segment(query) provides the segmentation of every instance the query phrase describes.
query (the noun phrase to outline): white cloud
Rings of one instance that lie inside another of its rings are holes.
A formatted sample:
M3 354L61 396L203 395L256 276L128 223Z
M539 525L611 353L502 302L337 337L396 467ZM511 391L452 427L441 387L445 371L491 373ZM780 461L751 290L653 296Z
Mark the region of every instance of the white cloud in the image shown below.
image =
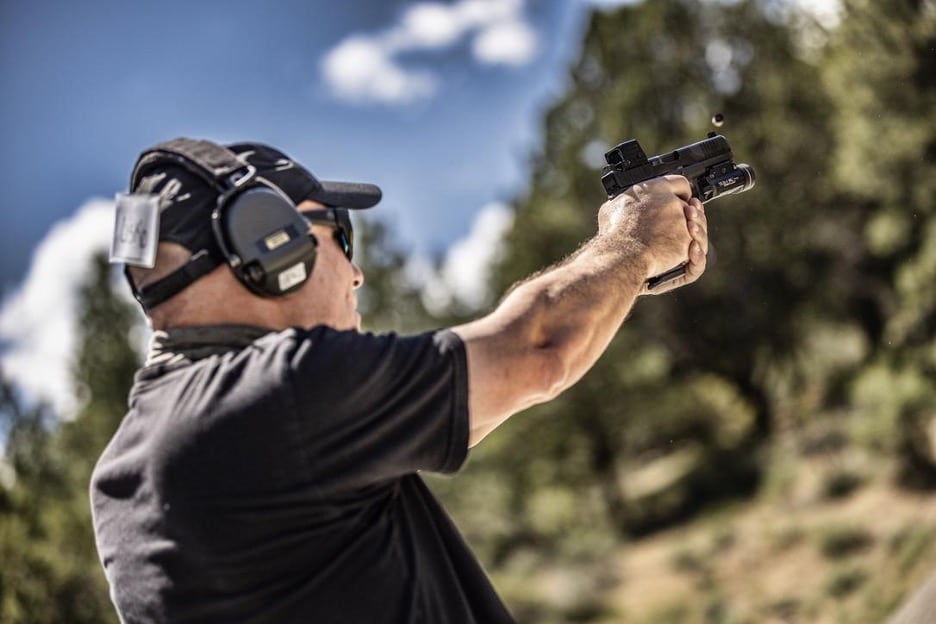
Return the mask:
M458 5L458 9L466 21L473 24L483 25L506 21L521 15L523 10L524 0L462 0Z
M73 392L69 367L74 350L76 311L79 286L86 277L92 256L99 251L108 249L113 228L114 210L113 200L93 199L84 203L72 217L54 225L35 251L30 269L23 285L0 303L0 341L9 345L0 356L3 372L30 400L47 400L63 418L73 415L77 405Z
M490 64L502 64L520 66L527 64L535 55L537 43L535 31L527 24L519 21L501 23L492 25L480 32L474 41L473 50L476 57L483 62Z
M391 48L406 49L418 49L423 48L430 49L446 47L455 43L469 25L465 20L461 19L458 13L447 5L428 3L411 6L404 14L400 25L392 31L387 40Z
M424 260L416 259L409 268L413 281L423 284L423 301L431 311L441 312L456 302L474 309L485 304L490 294L488 288L489 269L502 250L502 238L513 222L513 214L510 208L502 203L495 202L487 205L479 212L468 235L454 243L449 249L441 269L437 272Z
M427 3L414 4L405 10L396 24L376 33L350 35L325 54L320 65L322 76L336 97L355 103L405 104L430 97L437 91L437 79L429 70L404 67L399 60L400 54L409 53L441 51L452 47L468 36L473 36L472 53L475 60L482 64L525 65L533 59L537 46L536 32L523 18L523 0L461 0L453 4Z
M639 4L645 0L581 0L585 5L601 9L608 9L626 5L632 5Z
M399 66L378 42L361 37L353 37L344 40L325 57L322 63L322 73L337 96L346 100L358 102L368 101L406 103L433 95L436 89L434 77L424 72L409 71Z

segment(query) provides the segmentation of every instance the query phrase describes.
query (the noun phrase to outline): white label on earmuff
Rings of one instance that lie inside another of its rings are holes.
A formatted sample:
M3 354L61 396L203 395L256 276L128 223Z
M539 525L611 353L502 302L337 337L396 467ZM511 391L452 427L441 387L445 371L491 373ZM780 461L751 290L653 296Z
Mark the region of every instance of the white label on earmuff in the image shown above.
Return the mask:
M285 291L294 286L304 281L307 276L305 265L301 262L281 272L278 277L278 283L280 291Z
M284 230L279 230L264 238L264 243L269 251L275 250L277 248L290 241L290 235Z
M113 263L122 262L136 267L153 268L155 264L158 244L160 196L153 194L132 194L118 193L116 197L114 230L109 259Z

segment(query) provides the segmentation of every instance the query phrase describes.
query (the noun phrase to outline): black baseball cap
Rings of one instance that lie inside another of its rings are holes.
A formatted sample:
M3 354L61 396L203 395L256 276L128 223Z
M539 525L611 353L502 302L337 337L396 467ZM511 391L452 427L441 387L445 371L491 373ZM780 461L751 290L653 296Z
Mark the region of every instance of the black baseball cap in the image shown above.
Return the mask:
M161 197L159 240L178 243L194 253L203 249L214 251L218 247L212 231L211 216L217 205L219 190L204 175L171 159L161 158L151 150L146 150L140 156L131 181L131 192L153 193ZM327 206L356 210L374 207L380 200L383 192L374 184L319 180L303 166L278 149L255 141L223 145L241 162L254 168L257 176L279 189L297 205L306 200L313 200Z
M145 309L149 309L171 297L225 261L225 256L216 237L212 215L219 206L219 198L252 174L254 181L277 188L297 206L306 200L312 200L330 207L352 210L370 208L378 203L382 194L377 185L351 182L320 181L301 165L279 150L260 143L238 143L222 146L209 141L181 138L161 143L142 152L131 175L130 190L132 194L157 195L159 205L159 223L158 240L180 244L194 254L188 263L158 281L138 289L128 271L124 270L134 295Z

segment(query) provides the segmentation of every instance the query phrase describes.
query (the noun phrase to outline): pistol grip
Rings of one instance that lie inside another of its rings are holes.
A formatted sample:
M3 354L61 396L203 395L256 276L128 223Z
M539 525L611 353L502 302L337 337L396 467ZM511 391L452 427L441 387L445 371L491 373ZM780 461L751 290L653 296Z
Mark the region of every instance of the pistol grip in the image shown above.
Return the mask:
M685 267L688 263L684 262L676 267L656 276L649 278L646 283L648 290L653 290L658 287L685 275L686 271Z

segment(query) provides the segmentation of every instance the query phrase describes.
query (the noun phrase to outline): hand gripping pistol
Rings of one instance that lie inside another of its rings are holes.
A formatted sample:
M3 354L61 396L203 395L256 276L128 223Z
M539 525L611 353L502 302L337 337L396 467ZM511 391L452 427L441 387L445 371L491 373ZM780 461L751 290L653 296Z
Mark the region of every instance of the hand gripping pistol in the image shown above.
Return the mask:
M736 164L733 159L732 150L725 137L711 132L706 139L677 149L671 152L648 158L636 139L629 140L616 146L604 154L607 165L603 170L601 180L610 200L634 185L652 178L670 174L681 175L687 178L692 188L692 195L705 203L721 196L743 192L755 186L755 174L753 168L745 164ZM650 290L684 275L686 262L668 271L649 279L647 285Z

